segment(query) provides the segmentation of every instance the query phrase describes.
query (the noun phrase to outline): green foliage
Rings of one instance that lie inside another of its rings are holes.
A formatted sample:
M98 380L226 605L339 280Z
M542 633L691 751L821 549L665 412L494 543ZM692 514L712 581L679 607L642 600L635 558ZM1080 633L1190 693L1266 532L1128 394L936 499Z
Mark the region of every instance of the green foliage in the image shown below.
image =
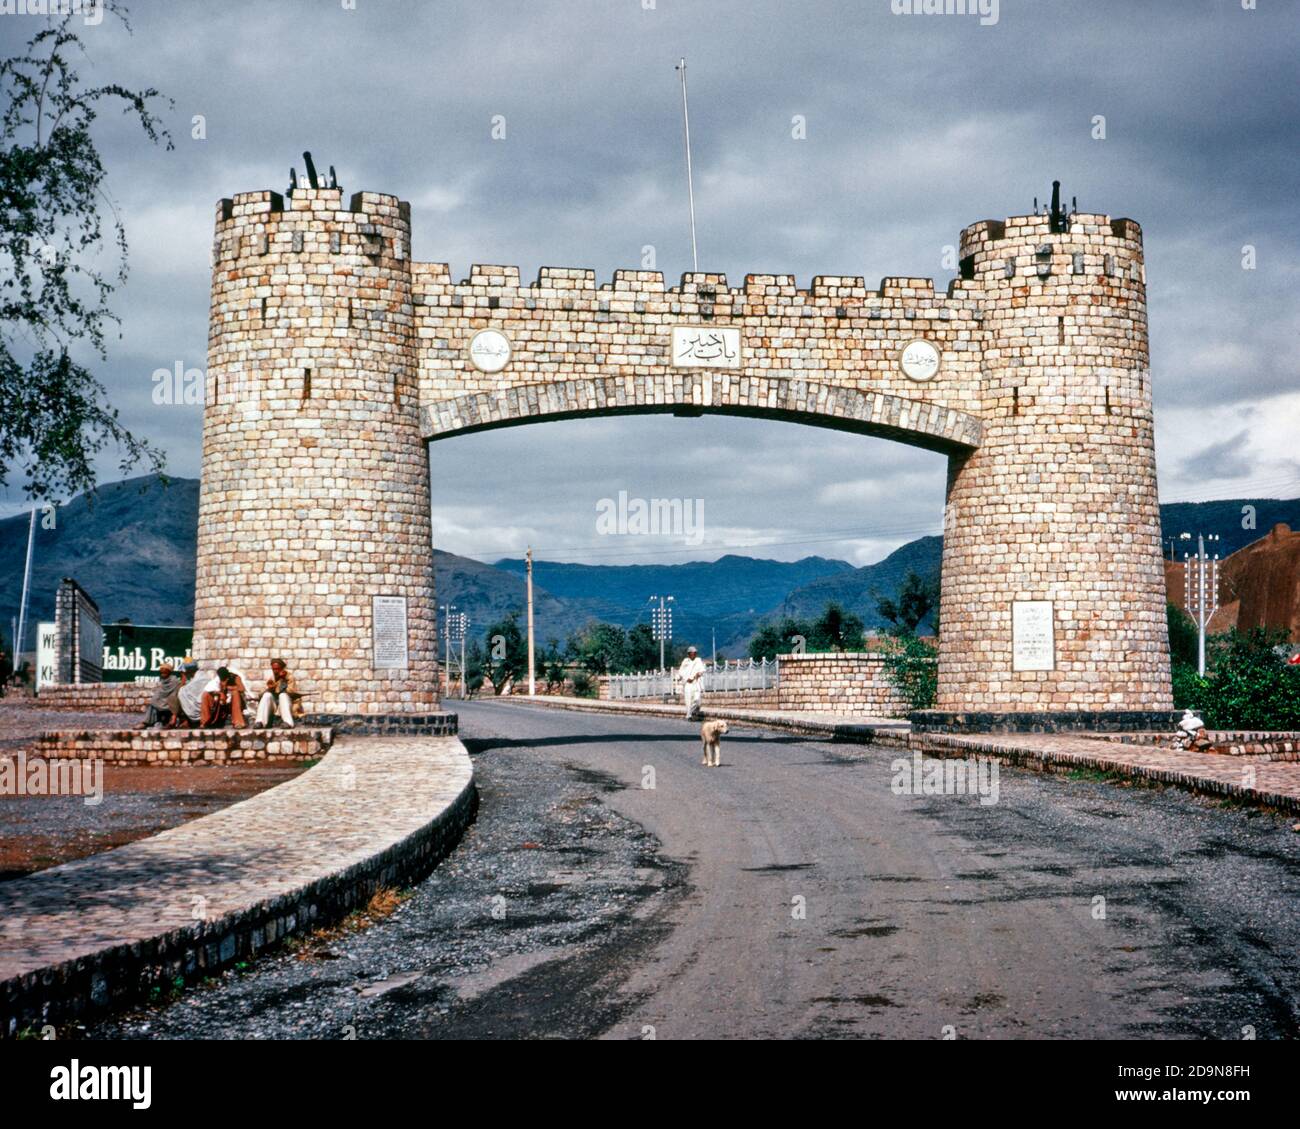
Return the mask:
M642 672L659 668L660 658L659 644L653 637L649 624L639 624L626 631L620 626L607 623L592 623L569 638L566 650L568 659L582 667L584 671L594 675Z
M571 657L587 672L595 675L625 672L629 670L629 651L627 635L623 628L617 625L605 623L593 623L569 639ZM657 667L657 652L655 663Z
M877 596L877 611L880 616L904 634L913 635L921 623L928 621L938 630L939 595L939 577L923 578L913 570L909 569L895 598Z
M1289 666L1276 650L1290 641L1286 630L1257 627L1243 633L1234 629L1207 642L1207 677L1203 682L1182 662L1175 669L1175 704L1180 708L1194 708L1210 728L1284 730L1300 729L1300 666Z
M152 88L136 92L115 84L85 86L71 64L72 53L84 50L73 13L56 22L43 23L21 54L0 61L0 88L6 108L0 120L0 373L0 486L6 482L6 465L16 462L24 468L26 494L34 497L76 492L94 487L93 457L109 443L119 446L123 474L143 458L159 471L163 456L127 430L106 400L104 386L72 352L78 343L104 360L106 331L116 320L108 300L126 277L126 236L104 186L106 172L91 132L101 104L119 104L153 143L173 144L152 108L161 96ZM105 272L104 207L113 212L112 231L119 266ZM125 20L125 9L114 0L105 0L104 9Z
M640 623L628 630L626 638L626 669L620 672L628 673L659 669L659 642L654 638L651 626L647 623Z
M596 682L588 672L580 670L574 673L572 679L575 695L579 697L596 697L598 693Z
M811 653L819 653L857 649L863 644L864 623L860 617L843 609L837 602L829 602L820 617L812 621L798 619L788 616L776 623L761 625L750 644L749 653L753 660L771 659L782 653L790 653L801 636L805 642L804 651Z
M518 612L512 612L503 619L490 626L486 631L484 666L487 675L492 681L495 693L499 695L511 681L527 677L528 665L527 638L518 625Z
M1172 661L1176 664L1190 664L1195 667L1198 661L1198 630L1196 624L1189 615L1172 602L1167 602L1167 620L1170 649Z
M913 710L933 708L937 693L937 648L917 638L914 634L897 631L886 638L883 648L885 670L892 683Z

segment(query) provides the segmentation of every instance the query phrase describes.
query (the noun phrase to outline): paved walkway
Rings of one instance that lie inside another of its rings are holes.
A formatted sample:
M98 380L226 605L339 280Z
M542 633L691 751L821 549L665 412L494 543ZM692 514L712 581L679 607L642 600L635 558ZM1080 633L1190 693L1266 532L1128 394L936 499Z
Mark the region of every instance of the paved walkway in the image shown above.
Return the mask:
M882 745L941 755L984 755L1035 768L1075 768L1117 773L1300 813L1300 763L1281 761L1267 755L1228 755L1157 748L1149 744L1125 743L1114 734L1004 734L972 735L914 733L906 720L791 711L704 707L700 716L781 729L843 741ZM533 698L513 697L508 701L538 704L555 708L682 718L683 707L659 703L613 702L540 695Z
M293 780L215 813L123 847L0 884L0 1004L18 994L17 978L27 977L21 994L30 994L31 973L63 965L58 979L71 979L69 962L83 962L104 952L143 945L171 953L214 937L223 944L241 922L260 921L258 913L330 883L330 891L367 868L396 867L405 848L472 792L472 767L463 745L454 737L366 738L342 737L318 764Z

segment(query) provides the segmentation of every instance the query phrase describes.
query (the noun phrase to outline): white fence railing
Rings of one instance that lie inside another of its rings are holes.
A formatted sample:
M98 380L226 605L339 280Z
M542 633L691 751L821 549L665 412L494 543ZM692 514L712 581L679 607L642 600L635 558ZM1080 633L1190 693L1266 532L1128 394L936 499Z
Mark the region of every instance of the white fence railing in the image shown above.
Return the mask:
M703 690L707 692L728 692L769 689L777 686L779 681L779 665L777 659L769 660L735 660L705 667ZM652 671L638 674L612 675L608 677L608 690L611 701L635 698L668 697L681 688L675 684L673 672Z

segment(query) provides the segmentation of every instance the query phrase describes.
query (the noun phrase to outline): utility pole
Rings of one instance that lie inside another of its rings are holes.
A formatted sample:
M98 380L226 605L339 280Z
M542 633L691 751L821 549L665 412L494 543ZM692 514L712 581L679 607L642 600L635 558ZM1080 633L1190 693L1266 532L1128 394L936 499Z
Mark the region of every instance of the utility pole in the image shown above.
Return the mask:
M19 657L22 647L22 641L26 628L26 618L32 570L34 539L37 511L33 508L30 515L29 534L25 562L24 577L18 619L13 646L13 665L16 672L20 668Z
M676 69L680 72L684 123L686 160L693 266L693 271L698 272L698 258L696 236L695 207L693 193L693 184L686 72L686 59L682 57Z
M462 613L461 617L460 644L460 698L465 701L467 694L465 657L466 638L470 621L468 615Z
M535 696L535 658L534 625L533 572L533 552L530 546L526 552L527 568L527 621L529 697Z
M451 686L450 650L451 646L451 616L454 605L443 605L444 617L444 655L443 684L440 688L440 698L444 691L449 694Z
M711 628L712 648L712 666L716 669L717 660L716 655L716 627Z
M1184 553L1184 593L1185 603L1194 613L1198 629L1198 672L1201 677L1205 677L1206 661L1206 638L1208 625L1212 616L1218 607L1218 568L1219 556L1216 552L1211 560L1206 557L1206 541L1217 542L1221 539L1218 535L1198 535L1198 549L1194 558ZM1190 534L1182 533L1181 540L1190 540ZM1192 587L1194 569L1195 592Z

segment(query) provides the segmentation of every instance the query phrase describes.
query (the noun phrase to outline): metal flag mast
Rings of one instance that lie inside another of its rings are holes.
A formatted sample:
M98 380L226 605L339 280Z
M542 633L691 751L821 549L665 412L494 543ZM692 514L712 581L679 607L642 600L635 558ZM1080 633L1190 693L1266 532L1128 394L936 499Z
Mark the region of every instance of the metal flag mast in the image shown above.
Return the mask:
M698 261L692 167L686 73L686 61L683 56L676 68L680 72L682 96L685 140L686 164L691 235L693 271L698 273Z
M22 591L17 627L13 647L13 665L16 672L20 665L19 658L23 638L26 628L26 617L32 569L34 538L37 511L34 507L31 512Z

